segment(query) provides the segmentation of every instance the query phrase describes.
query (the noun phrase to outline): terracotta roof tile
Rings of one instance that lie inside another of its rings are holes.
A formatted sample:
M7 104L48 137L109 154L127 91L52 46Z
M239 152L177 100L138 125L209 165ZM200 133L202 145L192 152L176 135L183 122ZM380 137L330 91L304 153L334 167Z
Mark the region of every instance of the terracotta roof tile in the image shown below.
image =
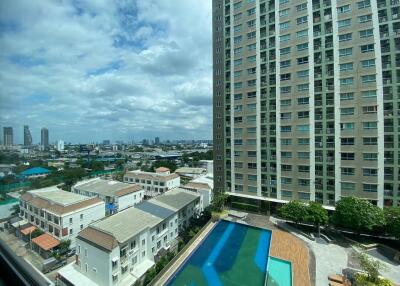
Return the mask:
M56 239L52 236L46 233L32 239L32 243L34 243L40 247L41 248L47 251L48 250L52 249L60 244L60 241Z
M21 230L20 231L22 234L27 235L31 233L38 228L35 226L29 225L31 226L28 226L24 228Z
M128 188L122 189L123 190L118 190L116 193L116 195L120 197L122 196L136 192L137 192L143 189L141 186L137 185L133 185Z
M88 227L78 233L78 238L90 243L96 244L96 245L109 251L113 249L118 246L118 243L114 236L103 231L98 230L92 227Z
M161 167L154 169L159 172L165 172L170 171L170 169L166 167Z

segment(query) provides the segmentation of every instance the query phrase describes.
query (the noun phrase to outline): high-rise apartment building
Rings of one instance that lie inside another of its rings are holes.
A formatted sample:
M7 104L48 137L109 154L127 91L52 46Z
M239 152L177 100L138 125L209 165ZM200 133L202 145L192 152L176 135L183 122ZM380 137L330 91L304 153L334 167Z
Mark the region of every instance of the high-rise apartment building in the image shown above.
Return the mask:
M12 146L13 144L13 128L11 127L3 127L3 144L6 146Z
M274 1L252 0L213 0L213 57L214 151L215 191L229 191L233 199L239 197L278 202L296 199L321 202L326 205L332 205L343 196L353 195L371 200L380 207L400 204L399 166L400 154L399 144L400 104L400 0L345 0L341 1L319 0L310 1L278 0Z
M30 132L29 127L28 125L24 125L24 146L31 146L32 144L32 137Z
M47 128L42 128L41 131L41 145L45 147L48 147L49 143L49 132Z
M65 144L63 140L59 140L57 141L57 145L56 147L58 151L64 151L65 145Z

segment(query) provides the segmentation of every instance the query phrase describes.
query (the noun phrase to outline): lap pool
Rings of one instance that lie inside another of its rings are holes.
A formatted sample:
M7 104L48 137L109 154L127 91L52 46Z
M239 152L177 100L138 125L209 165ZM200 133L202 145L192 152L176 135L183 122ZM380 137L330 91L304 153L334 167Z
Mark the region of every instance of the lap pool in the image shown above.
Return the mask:
M166 285L171 286L215 286L231 286L241 285L264 286L269 253L272 231L226 221L219 222L191 255L186 260L175 273L171 276ZM273 285L281 285L279 284L270 284Z

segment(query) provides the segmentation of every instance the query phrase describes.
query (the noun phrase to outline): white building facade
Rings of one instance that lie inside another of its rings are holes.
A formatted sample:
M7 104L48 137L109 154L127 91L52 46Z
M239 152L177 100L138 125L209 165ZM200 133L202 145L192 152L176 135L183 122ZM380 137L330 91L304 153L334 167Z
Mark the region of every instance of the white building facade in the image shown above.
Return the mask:
M150 172L145 172L138 170L127 172L124 176L124 182L127 183L140 185L145 191L146 196L150 197L154 197L167 191L176 188L180 186L180 177L174 173L170 174L169 172L158 172L154 173Z
M191 218L198 215L202 207L200 203L200 196L189 191L178 188L130 208L92 224L87 228L80 232L77 240L76 253L77 257L75 263L65 267L59 271L60 281L66 281L74 285L97 285L101 286L122 285L130 285L136 282L155 262L156 257L162 249L167 250L176 245L180 230L187 226ZM90 279L92 284L88 284L86 279Z
M54 186L52 187L27 192L20 197L20 217L26 220L31 224L41 230L51 235L58 240L67 239L71 239L71 247L74 247L77 234L91 223L105 217L105 206L104 202L97 198L90 198L61 190Z
M97 197L104 201L106 209L106 214L113 214L132 206L133 206L141 202L144 198L145 193L143 188L139 185L125 183L113 180L106 180L99 178L95 178L93 179L87 180L79 182L72 187L72 192L86 196L91 197Z

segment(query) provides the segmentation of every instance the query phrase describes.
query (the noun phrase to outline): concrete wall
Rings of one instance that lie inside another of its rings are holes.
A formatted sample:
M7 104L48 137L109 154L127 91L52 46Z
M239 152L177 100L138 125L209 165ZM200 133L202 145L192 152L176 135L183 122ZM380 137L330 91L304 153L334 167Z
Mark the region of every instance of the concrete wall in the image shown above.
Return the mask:
M112 267L111 262L113 257L119 257L119 247L115 248L112 252L107 252L93 246L77 238L76 244L77 244L76 250L76 254L79 260L79 264L75 265L75 268L94 282L101 286L105 286L112 285Z
M72 213L66 214L61 217L61 225L62 229L64 228L68 228L68 235L63 237L63 239L71 239L71 247L75 247L75 239L77 235L81 230L85 228L91 223L105 217L105 203L103 202L97 205L86 208ZM72 223L69 222L72 217ZM72 229L72 234L71 232Z
M139 203L143 200L144 194L144 190L140 190L140 191L128 194L124 196L120 197L117 198L118 206L118 211L120 211L132 206L133 206Z

